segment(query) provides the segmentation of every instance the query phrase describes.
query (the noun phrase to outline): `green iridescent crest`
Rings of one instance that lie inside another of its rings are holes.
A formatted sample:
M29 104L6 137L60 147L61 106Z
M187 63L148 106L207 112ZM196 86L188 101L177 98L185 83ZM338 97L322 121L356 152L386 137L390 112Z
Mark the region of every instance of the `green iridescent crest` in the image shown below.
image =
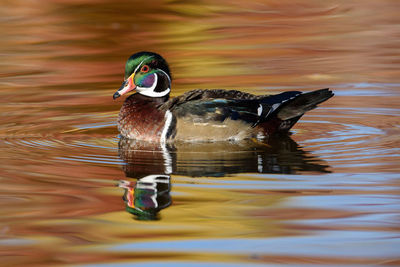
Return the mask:
M125 68L125 79L127 79L137 68L147 64L154 59L154 58L155 57L150 54L141 52L133 55L127 60ZM142 54L140 55L137 54Z

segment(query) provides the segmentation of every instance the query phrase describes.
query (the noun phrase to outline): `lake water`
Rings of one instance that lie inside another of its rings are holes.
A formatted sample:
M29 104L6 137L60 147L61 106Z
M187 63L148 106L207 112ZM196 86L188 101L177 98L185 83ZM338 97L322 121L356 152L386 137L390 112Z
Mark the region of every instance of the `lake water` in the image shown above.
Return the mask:
M147 1L58 0L30 1L3 1L0 11L0 158L0 265L9 266L130 266L134 264L150 266L329 266L400 265L400 114L399 1L371 1L305 1ZM329 87L335 92L335 97L305 115L293 129L290 137L277 138L268 145L251 142L203 144L183 144L159 148L155 145L139 145L119 138L115 120L124 97L113 102L112 96L122 81L125 61L133 52L148 50L162 54L170 64L174 78L172 96L196 88L214 88L237 89L256 94L265 94L298 89L306 91Z

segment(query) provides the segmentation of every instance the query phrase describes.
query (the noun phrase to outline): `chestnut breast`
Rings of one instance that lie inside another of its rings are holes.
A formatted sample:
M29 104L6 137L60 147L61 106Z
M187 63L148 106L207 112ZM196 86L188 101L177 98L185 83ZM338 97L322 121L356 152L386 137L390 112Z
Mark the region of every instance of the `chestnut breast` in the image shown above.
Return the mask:
M168 99L162 98L153 98L137 94L133 94L126 99L120 111L118 119L118 128L122 136L132 139L138 139L148 141L160 141L162 132L166 121L165 115L165 111L159 110L158 107Z

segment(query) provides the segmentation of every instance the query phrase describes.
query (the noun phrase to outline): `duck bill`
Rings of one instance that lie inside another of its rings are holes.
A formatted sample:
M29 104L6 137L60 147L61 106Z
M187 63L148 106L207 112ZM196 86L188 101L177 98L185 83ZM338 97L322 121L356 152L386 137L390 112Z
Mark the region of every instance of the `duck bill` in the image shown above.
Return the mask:
M114 100L119 97L131 91L136 89L136 86L133 81L134 81L134 74L132 74L129 78L124 81L119 89L114 93L113 98Z

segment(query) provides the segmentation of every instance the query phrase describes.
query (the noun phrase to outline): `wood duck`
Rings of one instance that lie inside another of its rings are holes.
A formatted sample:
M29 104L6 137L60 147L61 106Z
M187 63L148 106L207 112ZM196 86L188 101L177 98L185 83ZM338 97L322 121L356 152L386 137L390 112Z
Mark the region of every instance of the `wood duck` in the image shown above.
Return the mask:
M118 119L118 128L122 136L132 139L163 143L175 141L216 141L239 140L251 138L264 139L269 137L275 133L287 133L303 114L334 95L328 88L304 93L297 91L289 91L274 95L255 95L239 91L215 89L211 90L192 90L174 98L170 98L171 84L172 79L169 67L165 59L156 53L150 52L139 52L130 56L126 63L124 81L113 97L113 100L131 91L137 91L126 99L120 111Z

